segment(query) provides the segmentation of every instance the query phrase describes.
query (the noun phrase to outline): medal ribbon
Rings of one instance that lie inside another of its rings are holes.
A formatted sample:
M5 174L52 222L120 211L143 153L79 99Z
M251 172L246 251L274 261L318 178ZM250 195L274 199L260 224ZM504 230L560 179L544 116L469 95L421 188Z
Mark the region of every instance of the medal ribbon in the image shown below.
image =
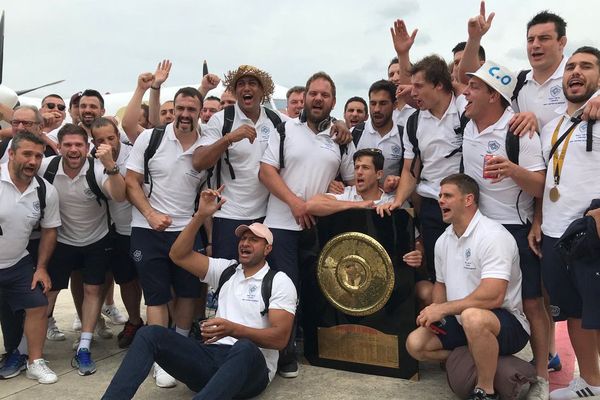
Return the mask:
M579 119L572 119L573 123L567 130L559 139L558 134L561 126L564 121L565 117L562 117L553 133L551 144L552 142L552 148L550 152L550 157L552 158L554 167L554 181L555 185L558 185L560 181L560 176L571 136L574 131L574 128L582 121ZM560 155L558 154L557 149L558 147L564 140L565 142L561 150Z

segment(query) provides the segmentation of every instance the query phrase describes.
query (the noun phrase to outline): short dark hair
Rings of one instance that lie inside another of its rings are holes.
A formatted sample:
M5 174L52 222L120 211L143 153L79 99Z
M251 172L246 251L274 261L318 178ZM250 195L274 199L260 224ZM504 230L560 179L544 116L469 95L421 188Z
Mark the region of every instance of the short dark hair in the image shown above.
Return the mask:
M457 173L448 176L442 179L440 186L447 184L453 184L457 186L461 194L465 195L469 194L473 194L475 204L478 204L480 195L480 191L479 187L477 183L473 178L468 175L461 173Z
M57 98L63 101L64 103L64 100L60 95L56 94L50 94L42 98L41 103L42 105L46 99L51 98Z
M80 135L84 139L85 143L88 143L88 135L86 131L81 127L77 125L71 123L67 123L58 131L57 135L58 143L62 143L64 136L69 135Z
M583 53L586 54L590 54L596 57L596 62L599 67L600 67L600 51L598 48L591 46L582 46L575 50L572 55Z
M441 84L446 92L451 93L452 91L452 79L446 63L442 58L436 55L431 55L422 59L413 65L410 70L410 74L414 75L419 72L424 71L425 81L429 82L435 86Z
M209 96L205 98L204 101L212 100L220 102L220 98L219 98L215 96Z
M29 131L23 131L16 134L12 139L10 149L15 153L20 146L22 141L28 141L38 145L42 145L45 150L46 144L41 137Z
M307 82L305 87L307 91L309 87L312 82L318 79L322 79L327 80L330 84L332 88L332 94L333 98L336 98L336 87L334 82L330 76L326 73L322 71L320 71L315 73L311 76L308 78Z
M95 97L99 100L101 108L104 108L104 100L101 94L97 90L91 89L86 89L86 90L82 92L80 98L79 97L80 101L82 97Z
M173 99L174 103L176 99L180 94L183 97L195 97L199 100L201 108L203 105L203 100L202 96L198 90L192 87L183 87L176 92L174 97Z
M381 91L386 91L389 95L390 99L392 103L396 101L396 87L391 81L382 79L373 83L370 87L368 93L370 99L370 97L372 92Z
M383 170L384 166L384 157L380 149L370 148L365 148L356 151L353 156L353 163L360 157L366 156L371 157L374 166L376 171Z
M95 119L92 124L90 128L90 133L91 131L92 138L94 138L94 129L96 129L107 126L111 126L113 128L114 132L117 136L119 136L119 132L118 128L114 122L111 119L103 117L98 117L100 118Z
M353 96L347 100L344 106L344 111L345 113L350 102L359 102L363 104L365 108L365 113L369 112L368 111L368 106L366 101L361 97L357 96Z
M555 30L557 34L557 40L565 36L566 36L566 29L567 23L563 18L558 15L548 11L549 10L544 10L535 15L527 24L527 33L531 27L535 25L552 22L555 26Z
M393 57L389 63L387 68L389 71L389 69L392 65L400 63L399 62L399 60L397 56L395 57Z
M293 87L289 89L286 93L286 99L289 100L289 97L294 93L303 93L306 91L306 87L300 86L293 86Z
M453 55L460 51L464 51L466 47L466 42L462 41L464 42L459 42L452 50ZM486 54L484 48L480 44L478 52L478 56L480 61L485 61L486 59Z

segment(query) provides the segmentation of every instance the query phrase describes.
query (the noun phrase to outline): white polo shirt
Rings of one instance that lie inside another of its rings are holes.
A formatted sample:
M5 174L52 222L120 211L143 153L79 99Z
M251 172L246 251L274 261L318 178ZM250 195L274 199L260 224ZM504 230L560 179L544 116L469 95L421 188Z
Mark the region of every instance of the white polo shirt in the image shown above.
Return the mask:
M233 276L222 285L219 296L219 306L216 313L216 317L222 318L251 328L264 329L269 327L268 314L260 315L265 307L261 291L262 281L269 269L269 264L265 263L264 267L251 277L245 277L242 266L238 265L236 271ZM276 273L273 279L271 296L269 300L269 309L280 309L295 315L297 300L296 290L290 278L285 273ZM208 271L203 282L207 283L214 288L218 287L220 276L227 267L238 263L234 260L209 258ZM265 359L269 372L269 380L272 380L276 372L279 352L274 349L259 348ZM229 336L218 340L216 344L232 345L239 339Z
M86 179L89 163L86 158L83 166L76 177L72 179L65 174L63 168L63 159L59 162L57 171L52 185L57 190L60 201L60 216L63 224L58 228L57 242L79 247L87 246L98 241L108 234L108 228L106 210L106 205L104 201L98 202L96 196L90 189ZM104 166L97 160L94 164L94 171L97 184L106 197L110 196L104 191L103 184L109 176L104 174ZM43 176L51 160L58 156L43 158L38 175Z
M61 225L58 194L52 185L46 181L46 206L44 210L44 217L40 220L40 204L37 191L38 183L34 178L23 193L14 185L9 172L8 163L3 163L0 167L0 227L2 231L0 239L0 270L11 267L28 254L26 248L33 230L38 224L38 220L42 228L55 228Z
M416 110L412 107L407 104L405 104L402 109L398 110L399 109L394 109L393 111L392 118L394 121L394 125L399 125L404 127L406 125L406 121L410 115L414 113Z
M228 200L215 214L216 217L232 219L257 219L265 216L269 192L259 180L258 173L261 159L267 146L271 134L278 135L276 129L267 116L262 106L260 116L255 125L243 112L237 104L234 104L235 114L231 132L243 125L248 125L255 128L257 136L253 144L247 138L233 144L228 148L229 158L235 174L235 179L231 179L229 168L225 161L225 152L221 157L221 181L225 186L222 196ZM220 111L212 116L202 133L200 141L200 146L209 146L223 137L222 132L224 121L224 111ZM211 182L216 182L216 165Z
M452 225L449 226L436 242L435 249L435 258L436 280L445 284L447 301L460 300L471 294L480 284L482 279L492 278L506 280L508 285L501 308L505 309L517 318L525 330L529 333L529 324L523 312L521 290L521 274L518 248L514 238L501 224L486 217L477 211L463 235L457 238ZM461 316L457 316L459 323Z
M197 172L192 165L192 156L194 151L200 144L200 134L194 143L184 152L181 145L174 132L173 123L167 125L163 138L154 155L147 164L153 185L151 196L148 200L150 204L155 210L172 218L172 223L165 231L182 231L189 222L194 212L194 205L197 194L206 179L206 171ZM144 175L144 153L148 145L152 132L152 128L142 132L136 140L126 165L127 169ZM151 229L150 225L137 208L132 207L132 227ZM143 184L143 190L147 197L150 188L150 184Z
M533 220L534 200L533 196L523 191L513 179L507 178L497 183L492 183L490 179L483 179L483 167L485 155L500 156L507 159L506 138L509 128L508 123L515 113L508 107L499 120L494 124L479 132L475 123L471 120L465 127L463 143L463 153L464 173L470 176L476 180L480 189L479 209L484 215L502 224L519 224ZM528 134L519 138L519 166L529 171L540 171L545 170L545 164L542 156L541 143L538 135L534 135L531 139Z
M354 201L358 202L364 200L360 194L359 195L356 189L356 186L345 186L343 194L326 193L330 196L332 196L341 201ZM373 203L376 205L383 204L393 202L395 197L395 193L386 193L381 189L379 189L380 193L380 198Z
M121 235L131 236L132 204L127 200L121 202L117 202L112 199L108 201L111 219L115 226L116 232ZM122 176L125 176L127 170L126 165L133 146L122 143L120 145L120 150L116 162Z
M355 151L354 143L350 142L347 146L347 151L341 154L340 147L330 136L330 128L316 134L308 127L306 122L300 122L297 118L286 123L286 136L284 144L284 154L285 168L280 169L279 149L280 143L280 134L270 135L268 146L261 161L278 169L282 178L290 190L305 201L317 194L326 192L329 184L340 172L342 179L347 182L354 179L353 155ZM272 194L268 201L266 218L264 223L271 228L301 231L301 226L297 224L288 205Z
M562 87L562 80L567 59L564 55L562 60L555 72L544 82L540 84L533 79L533 72L532 70L527 74L525 83L516 100L511 103L516 112L532 112L537 116L540 129L557 116L556 109L558 106L567 104Z
M376 148L381 150L384 157L384 175L383 179L389 175L399 176L402 168L403 153L402 138L400 132L401 128L397 125L393 125L391 130L382 137L373 127L371 120L368 120L365 124L365 128L356 147L357 150L368 148Z
M595 123L593 127L592 152L586 152L587 122L583 121L577 125L569 141L562 168L558 188L560 196L557 202L550 201L549 192L554 186L554 177L555 165L553 159L549 159L549 154L552 147L552 136L561 118L565 118L558 133L557 139L572 126L566 104L557 109L558 117L542 128L541 139L544 158L548 166L545 183L543 203L543 215L542 230L545 235L558 239L564 232L570 223L583 216L584 211L588 208L592 199L600 198L600 180L599 176L600 154L600 122ZM566 139L557 147L556 154L560 156L565 144ZM585 106L576 111L576 116Z
M462 136L458 135L454 130L460 126L460 116L465 107L459 107L456 99L453 94L449 107L440 121L427 110L420 110L416 136L418 143L422 165L420 180L415 191L421 196L437 200L438 198L441 180L451 174L460 172L460 165L461 153L459 152L448 158L445 157L462 145ZM408 160L414 159L415 155L405 127L403 139L404 151L404 158Z

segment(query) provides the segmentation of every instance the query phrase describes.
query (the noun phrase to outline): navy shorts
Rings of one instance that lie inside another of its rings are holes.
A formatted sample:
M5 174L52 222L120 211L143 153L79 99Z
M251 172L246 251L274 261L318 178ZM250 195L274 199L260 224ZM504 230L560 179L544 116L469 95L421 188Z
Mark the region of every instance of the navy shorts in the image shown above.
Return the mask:
M529 340L529 335L515 316L505 309L498 308L491 310L500 322L501 329L497 337L499 348L499 355L511 355L516 353L525 347ZM442 327L448 334L436 334L445 350L452 350L458 347L468 345L467 339L463 328L455 316L445 316L446 324Z
M522 274L522 299L533 299L542 297L541 265L540 260L529 247L527 236L531 227L530 223L526 225L516 224L512 225L506 224L503 226L511 233L515 240L519 249L520 267Z
M52 281L52 291L64 289L68 287L69 279L73 270L80 270L82 275L84 284L99 286L105 283L110 261L111 245L108 233L105 237L96 242L86 246L74 246L58 242L55 249L48 266L48 272Z
M160 232L149 229L133 227L131 237L131 254L135 264L144 296L146 306L154 306L167 304L172 298L171 287L178 298L200 298L201 282L198 278L172 262L168 255L171 247L180 232L174 232L168 231Z
M47 297L43 293L41 286L39 284L31 291L31 285L35 269L31 255L27 255L17 262L14 266L0 270L0 286L3 299L10 307L13 312L20 310L34 308L48 305Z
M575 262L567 267L554 246L558 239L544 235L542 241L542 271L544 283L549 295L552 315L556 321L569 318L582 319L582 327L586 329L600 329L600 261L594 260L588 260L580 262Z
M137 273L135 265L131 257L130 246L130 236L120 234L112 230L110 234L112 249L110 256L110 269L113 273L114 279L117 284L125 284L130 282L137 278Z
M235 229L241 224L249 225L255 222L263 222L265 217L253 220L238 220L214 217L213 219L212 236L212 256L216 258L234 259L238 260L238 247L239 239L235 234Z
M428 274L431 281L435 281L435 259L434 254L435 244L437 240L444 232L449 224L443 222L441 211L438 201L434 199L424 197L422 199L419 217L421 225L421 234L425 251L425 256Z

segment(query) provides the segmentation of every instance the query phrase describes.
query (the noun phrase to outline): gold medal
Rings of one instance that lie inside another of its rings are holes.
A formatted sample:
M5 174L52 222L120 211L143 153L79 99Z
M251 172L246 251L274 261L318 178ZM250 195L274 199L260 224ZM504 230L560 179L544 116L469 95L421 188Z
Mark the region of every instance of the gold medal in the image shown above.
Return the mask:
M560 194L557 186L555 186L551 188L549 192L549 197L552 202L556 202L560 198Z

